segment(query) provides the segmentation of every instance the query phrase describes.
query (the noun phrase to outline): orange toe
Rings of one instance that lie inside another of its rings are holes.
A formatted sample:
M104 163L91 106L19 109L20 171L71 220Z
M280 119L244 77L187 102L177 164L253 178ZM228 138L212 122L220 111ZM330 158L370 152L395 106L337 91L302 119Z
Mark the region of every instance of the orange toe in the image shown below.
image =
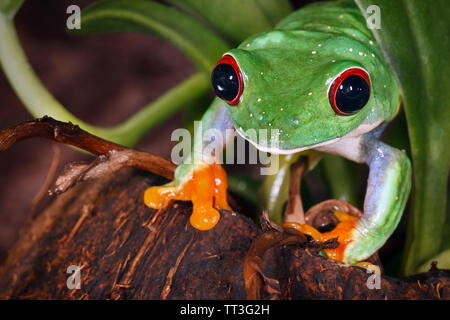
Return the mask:
M219 222L220 218L220 213L215 209L211 207L200 206L196 205L193 209L193 212L190 217L190 224L195 228L199 230L210 230Z
M177 192L176 188L172 187L159 187L151 187L146 190L144 194L144 203L148 206L154 209L165 208L172 198L173 199L177 197Z

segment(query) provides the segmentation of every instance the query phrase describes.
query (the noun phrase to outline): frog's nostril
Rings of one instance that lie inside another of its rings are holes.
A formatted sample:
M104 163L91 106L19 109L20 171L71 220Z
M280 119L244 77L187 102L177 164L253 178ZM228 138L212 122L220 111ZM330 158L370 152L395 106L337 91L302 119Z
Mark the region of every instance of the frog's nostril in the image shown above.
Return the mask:
M217 63L212 73L211 78L212 85L215 92L218 97L222 99L227 101L229 104L234 105L238 103L241 95L243 87L241 74L238 66L234 59L230 56L226 55Z

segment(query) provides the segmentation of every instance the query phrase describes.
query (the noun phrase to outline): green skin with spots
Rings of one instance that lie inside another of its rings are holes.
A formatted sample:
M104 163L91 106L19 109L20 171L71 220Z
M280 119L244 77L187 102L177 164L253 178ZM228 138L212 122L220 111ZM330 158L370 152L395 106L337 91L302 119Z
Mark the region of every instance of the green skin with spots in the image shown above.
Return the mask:
M382 246L398 225L410 191L411 163L404 153L381 142L378 138L386 123L394 117L398 108L399 94L397 85L358 8L351 2L311 4L293 13L280 22L274 30L256 35L245 41L237 48L225 53L234 57L242 73L244 84L243 92L238 105L231 106L217 98L202 118L203 129L214 128L224 136L225 130L235 128L238 133L261 150L279 154L292 154L308 149L314 149L320 152L336 154L369 166L370 171L364 207L364 215L352 233L353 240L344 253L344 262L353 263L366 259ZM328 91L335 78L344 71L354 67L364 69L370 77L371 91L369 101L359 112L350 116L337 115L330 105ZM176 172L175 184L182 184L202 161L193 161L179 166ZM213 157L202 150L206 143L196 133L193 154L201 154L207 158ZM259 129L277 129L280 133L272 139L258 136ZM248 133L254 129L257 137ZM223 141L223 149L228 141Z

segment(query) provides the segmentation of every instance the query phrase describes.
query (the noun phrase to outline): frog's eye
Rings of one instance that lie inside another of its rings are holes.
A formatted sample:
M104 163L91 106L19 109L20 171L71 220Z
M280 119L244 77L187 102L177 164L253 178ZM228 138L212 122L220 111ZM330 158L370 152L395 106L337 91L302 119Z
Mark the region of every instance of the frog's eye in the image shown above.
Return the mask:
M369 76L365 70L358 68L351 68L340 74L334 81L329 90L329 100L332 107L335 112L340 115L351 115L356 113L364 107L370 98L371 86Z
M229 55L224 55L217 63L212 73L211 78L212 85L217 96L222 99L226 101L231 105L236 105L239 101L242 94L243 88L243 83L242 76L241 72L237 63L233 57Z

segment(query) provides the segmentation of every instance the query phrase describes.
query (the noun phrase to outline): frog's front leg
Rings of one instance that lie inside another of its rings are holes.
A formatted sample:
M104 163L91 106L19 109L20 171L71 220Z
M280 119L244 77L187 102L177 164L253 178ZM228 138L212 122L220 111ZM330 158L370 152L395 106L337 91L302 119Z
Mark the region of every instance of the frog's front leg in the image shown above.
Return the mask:
M355 161L365 163L369 166L369 178L364 203L364 214L360 220L341 214L337 217L341 222L334 230L327 234L322 234L320 239L324 240L338 236L339 248L332 250L327 250L328 255L332 258L353 264L368 258L383 245L398 225L408 198L411 186L411 164L405 153L382 142L377 139L378 133L369 133L359 138L347 140L333 147L327 147L325 151L344 156L350 154L345 151L350 146L352 150L356 150L349 158Z
M366 259L382 246L397 227L408 199L411 187L411 163L407 156L404 152L394 148L376 139L373 134L368 134L363 141L362 158L369 166L369 176L364 205L364 213L362 218L358 222L351 234L351 241L345 249L343 260L350 263L354 263Z
M164 186L148 188L144 194L144 201L147 206L157 209L166 206L172 200L193 201L193 211L190 218L191 225L200 230L208 230L214 227L220 219L220 214L215 208L229 209L226 197L227 182L225 170L220 166L221 152L234 137L234 127L224 101L216 99L203 117L194 134L194 140L193 151L185 162L176 168L175 180Z

